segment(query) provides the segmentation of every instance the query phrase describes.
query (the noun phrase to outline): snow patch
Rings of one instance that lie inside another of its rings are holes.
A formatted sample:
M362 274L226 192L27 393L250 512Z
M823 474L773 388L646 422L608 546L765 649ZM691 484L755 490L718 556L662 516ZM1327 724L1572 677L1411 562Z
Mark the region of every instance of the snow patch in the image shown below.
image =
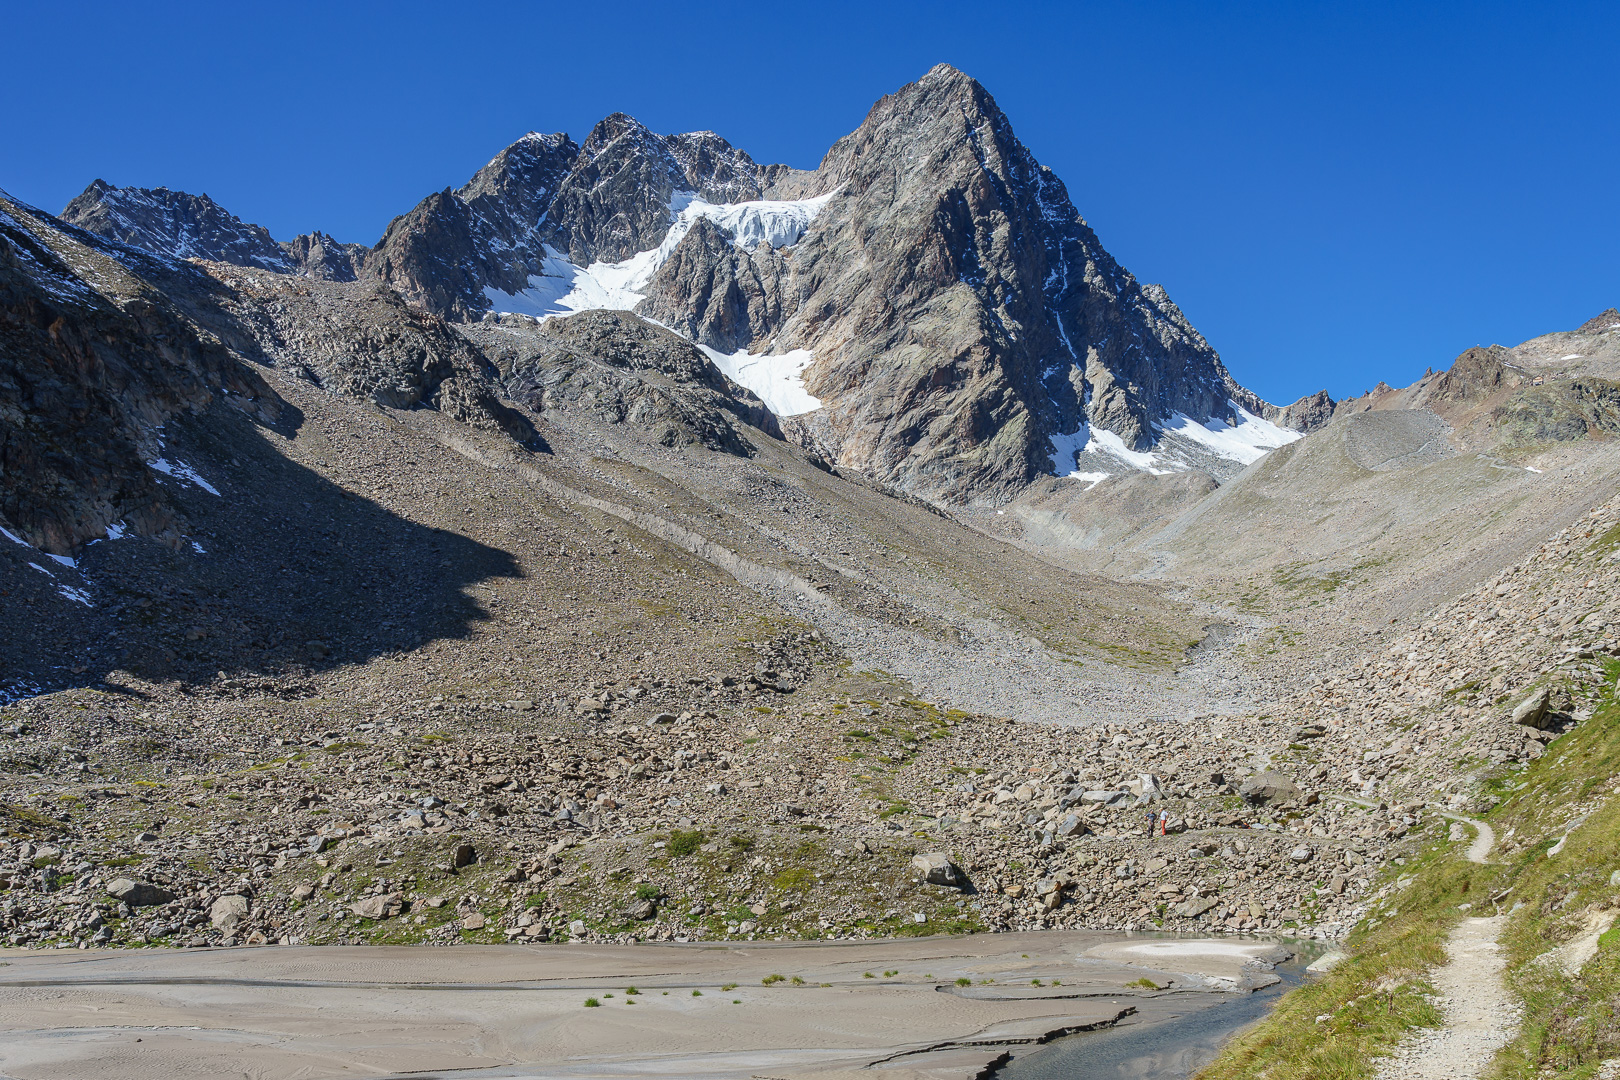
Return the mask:
M1088 483L1087 492L1112 475L1105 472L1075 472L1070 474L1068 478Z
M728 355L699 343L699 347L729 379L758 395L768 408L778 416L794 416L814 411L822 406L822 402L807 391L801 375L813 358L809 350L799 349L776 355L751 354L744 350Z
M1174 468L1160 468L1160 458L1153 453L1134 451L1125 445L1122 438L1114 432L1101 428L1091 428L1091 437L1084 449L1088 452L1108 454L1138 469L1157 475L1165 475L1178 470Z
M88 607L93 607L94 605L87 592L81 589L65 585L58 585L57 590L60 595L69 600L80 603Z
M54 579L55 575L46 568L34 562L29 562L28 565L49 577Z
M820 211L833 196L829 194L805 200L766 200L729 204L711 204L695 197L679 212L675 228L681 228L682 237L699 218L708 218L739 247L750 250L763 243L774 249L792 246L800 240Z
M161 457L148 463L151 468L181 481L192 483L213 495L220 496L220 492L197 473L191 466L177 460L173 462Z
M73 569L77 569L77 565L75 560L66 556L45 553L47 557L67 568Z
M0 527L0 533L13 542L22 546L29 547L33 546L3 527Z
M127 525L122 522L116 522L109 525L107 529L107 535L106 539L115 541L124 538L127 534Z
M1246 465L1264 456L1266 452L1302 438L1302 433L1280 427L1232 402L1228 402L1241 421L1233 427L1217 419L1201 422L1177 412L1169 423L1157 426L1162 431L1175 433L1199 443L1219 455Z
M194 540L190 542L195 553L200 554L206 554L206 551L201 544Z
M1050 438L1052 449L1051 459L1054 475L1062 478L1089 479L1095 474L1079 473L1075 455L1084 451L1091 438L1089 425L1083 423L1076 432L1067 434L1053 434Z

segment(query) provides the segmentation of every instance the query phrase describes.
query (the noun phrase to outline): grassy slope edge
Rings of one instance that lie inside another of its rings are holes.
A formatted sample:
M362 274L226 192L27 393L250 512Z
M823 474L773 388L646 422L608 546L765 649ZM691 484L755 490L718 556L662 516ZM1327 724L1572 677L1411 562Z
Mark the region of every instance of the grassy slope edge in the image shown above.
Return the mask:
M1553 742L1544 757L1491 783L1491 793L1501 800L1484 816L1496 828L1500 846L1491 866L1472 865L1463 857L1468 840L1448 841L1446 820L1432 817L1405 866L1390 867L1391 893L1349 936L1349 959L1327 974L1286 995L1268 1018L1230 1042L1197 1080L1354 1080L1375 1075L1378 1060L1414 1029L1441 1023L1427 974L1445 959L1445 940L1465 912L1512 912L1502 939L1506 952L1508 987L1526 1006L1522 1028L1486 1074L1507 1078L1585 1080L1596 1075L1602 1063L1620 1058L1620 925L1599 936L1595 955L1572 976L1544 958L1551 951L1600 925L1620 907L1620 799L1607 798L1620 788L1620 706L1613 693L1620 665L1612 663L1593 717Z

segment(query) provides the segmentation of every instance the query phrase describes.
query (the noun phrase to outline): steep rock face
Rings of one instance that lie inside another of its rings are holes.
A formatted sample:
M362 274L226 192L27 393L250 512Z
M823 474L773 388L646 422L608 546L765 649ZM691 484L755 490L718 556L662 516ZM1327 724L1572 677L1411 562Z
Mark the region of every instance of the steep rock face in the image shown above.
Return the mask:
M620 261L636 253L657 247L668 230L673 201L678 193L694 193L709 202L728 203L759 200L768 176L750 157L710 131L661 137L621 112L598 123L580 149L579 157L550 208L543 232L544 238L577 265Z
M741 350L767 351L772 336L790 313L785 304L791 294L792 272L789 263L790 252L776 250L768 243L759 243L747 251L709 219L699 219L658 270L638 311L691 339L728 354Z
M512 285L517 280L493 257L490 233L478 216L450 190L429 196L406 214L393 220L366 264L367 276L392 288L414 306L446 317L466 318L480 311L485 284Z
M734 347L742 336L814 352L806 383L825 407L795 424L804 437L851 465L915 491L951 498L1004 495L1052 468L1053 436L1106 428L1133 452L1154 446L1156 425L1179 414L1236 423L1232 400L1261 415L1277 412L1234 383L1214 351L1158 286L1140 284L1112 259L1074 208L1061 181L1021 144L990 95L976 81L944 65L875 105L862 126L831 149L808 187L831 198L800 242L762 273L754 258L725 252L694 228L650 288L643 310L717 348Z
M419 307L464 321L490 308L485 288L512 295L525 289L531 276L546 274L547 245L577 266L616 261L658 246L670 227L673 211L693 196L719 203L758 199L771 178L787 171L781 167L763 168L711 132L660 136L622 113L601 121L580 146L563 134L529 134L500 153L460 190L438 192L395 221L365 263L367 274L392 286Z
M538 273L545 255L538 229L580 149L566 135L530 133L497 155L460 190L435 193L390 223L384 236L364 260L366 277L386 283L418 308L456 319L474 318L489 307L484 292L486 286L510 293L523 290L531 274Z
M297 272L309 277L333 281L354 281L369 250L360 245L342 244L323 231L301 235L281 245L289 262Z
M176 287L208 291L208 277L192 267L165 262L76 229L0 193L0 515L14 534L45 551L66 555L120 521L135 532L177 543L184 526L150 462L162 460L161 425L176 414L201 411L223 399L268 422L280 414L281 399L210 334L200 333L167 297Z
M1336 403L1325 389L1297 400L1281 410L1272 418L1280 427L1305 433L1315 431L1330 422L1334 414Z

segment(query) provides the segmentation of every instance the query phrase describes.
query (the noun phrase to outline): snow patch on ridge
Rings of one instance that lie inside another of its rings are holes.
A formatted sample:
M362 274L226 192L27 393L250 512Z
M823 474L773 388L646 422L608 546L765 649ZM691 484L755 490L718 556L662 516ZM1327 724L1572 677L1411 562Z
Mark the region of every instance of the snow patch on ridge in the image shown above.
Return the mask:
M1271 450L1303 438L1302 433L1280 427L1232 402L1228 402L1240 421L1233 425L1220 418L1198 421L1178 412L1166 423L1153 425L1160 434L1180 437L1219 457L1248 466ZM1127 446L1119 434L1084 423L1075 433L1051 435L1053 474L1059 477L1087 481L1093 486L1111 474L1082 471L1076 462L1077 454L1103 454L1137 470L1163 475L1196 467L1184 457L1190 447L1160 444L1152 451L1136 451Z
M1050 458L1055 476L1089 482L1088 490L1107 477L1107 473L1081 472L1077 465L1077 454L1085 451L1090 440L1090 425L1083 424L1076 432L1067 434L1054 434L1049 438L1053 449Z
M812 359L810 350L799 349L778 355L749 354L744 350L728 355L700 344L700 348L729 379L755 393L774 414L785 417L811 412L821 407L822 402L806 390L801 375Z
M726 204L711 204L691 192L677 192L671 199L671 226L659 246L616 263L597 262L583 268L568 261L564 254L547 245L542 263L543 274L529 276L527 288L513 295L486 286L483 293L494 311L525 314L542 319L592 310L633 310L645 297L645 288L699 219L710 219L738 246L747 250L768 243L772 249L791 246L799 241L833 193L810 199L788 201L766 200ZM719 368L736 383L756 393L777 416L793 416L819 409L823 403L805 390L801 375L812 359L810 351L801 349L778 355L759 355L741 351L729 355L698 345Z
M1240 423L1232 427L1216 419L1200 422L1177 412L1169 423L1157 425L1160 431L1176 433L1202 445L1219 455L1246 465L1258 460L1271 450L1302 438L1302 433L1280 427L1232 402L1228 402L1240 419Z
M1120 436L1104 428L1093 428L1084 451L1107 454L1135 468L1156 475L1165 475L1186 466L1173 463L1171 468L1160 468L1161 458L1150 452L1138 452L1127 447Z

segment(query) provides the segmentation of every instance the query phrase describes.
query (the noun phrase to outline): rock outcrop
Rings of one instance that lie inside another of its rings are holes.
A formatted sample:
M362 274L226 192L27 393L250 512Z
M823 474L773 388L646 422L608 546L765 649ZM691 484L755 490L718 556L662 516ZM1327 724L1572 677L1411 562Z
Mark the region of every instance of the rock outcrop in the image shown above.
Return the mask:
M0 516L12 532L44 551L66 555L120 522L135 532L177 543L182 525L150 462L162 460L161 426L168 418L226 401L268 421L280 413L280 398L211 335L201 334L169 298L177 290L209 291L212 281L199 270L166 262L73 228L0 192Z
M637 427L666 447L695 445L747 457L754 448L738 422L779 435L775 418L757 397L731 383L700 350L678 336L624 311L592 311L542 324L525 316L490 317L462 330L501 371L506 396L542 414L562 412Z

